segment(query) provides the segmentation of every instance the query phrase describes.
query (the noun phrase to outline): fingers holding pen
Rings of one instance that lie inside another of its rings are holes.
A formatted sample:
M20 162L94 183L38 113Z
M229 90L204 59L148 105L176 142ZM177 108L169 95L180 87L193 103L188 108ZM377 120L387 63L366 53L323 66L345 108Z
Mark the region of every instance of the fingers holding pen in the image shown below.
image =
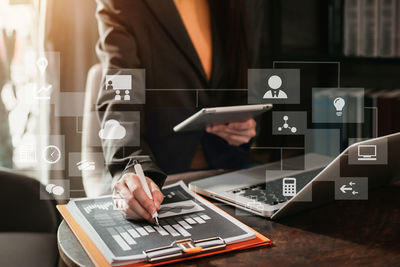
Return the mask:
M138 219L142 218L152 223L154 222L152 216L159 208L160 202L157 203L158 207L157 208L155 202L149 198L143 189L139 179L136 174L130 173L126 173L123 178L114 185L114 198L121 197L125 200L126 204L126 208L121 209L121 211L126 218L131 219ZM160 200L159 195L156 199Z

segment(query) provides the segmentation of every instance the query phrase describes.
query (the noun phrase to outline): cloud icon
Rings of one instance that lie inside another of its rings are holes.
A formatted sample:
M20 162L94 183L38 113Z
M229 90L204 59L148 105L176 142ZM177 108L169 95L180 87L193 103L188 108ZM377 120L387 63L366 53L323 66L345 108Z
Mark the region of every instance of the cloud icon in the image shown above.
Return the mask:
M126 134L126 129L117 121L112 119L105 122L104 128L99 131L99 137L102 139L110 139L108 140L120 139L124 138Z

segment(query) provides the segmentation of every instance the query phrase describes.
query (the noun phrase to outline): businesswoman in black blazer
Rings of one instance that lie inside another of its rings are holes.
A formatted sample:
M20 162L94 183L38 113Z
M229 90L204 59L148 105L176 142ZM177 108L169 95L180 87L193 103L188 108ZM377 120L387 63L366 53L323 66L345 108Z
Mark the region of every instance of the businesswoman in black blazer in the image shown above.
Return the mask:
M135 219L142 218L152 222L152 215L160 206L163 196L159 189L163 184L167 174L199 169L216 168L239 168L247 166L249 162L249 143L256 133L256 122L252 119L245 122L210 126L204 131L185 133L174 133L171 128L201 107L246 104L247 72L248 64L255 56L256 38L252 39L246 28L246 0L98 0L97 16L100 35L97 52L105 69L145 69L145 79L146 97L146 103L142 105L128 104L123 101L115 101L113 89L101 88L97 107L102 127L109 118L125 122L133 122L130 111L141 111L141 128L140 147L135 147L138 136L129 135L120 140L103 140L103 147L108 171L114 176L113 188L114 196L124 198L128 205L123 211L126 217ZM140 161L155 201L149 199L144 192L132 166L135 159ZM251 38L253 54L249 54L247 46Z

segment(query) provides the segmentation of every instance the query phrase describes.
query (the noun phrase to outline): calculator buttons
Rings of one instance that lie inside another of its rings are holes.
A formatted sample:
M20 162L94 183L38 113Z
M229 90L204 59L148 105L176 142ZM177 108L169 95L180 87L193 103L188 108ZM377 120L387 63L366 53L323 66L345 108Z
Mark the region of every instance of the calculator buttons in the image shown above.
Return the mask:
M296 195L296 178L295 178L289 177L291 178L284 178L282 181L282 194L283 196L287 196L291 197Z

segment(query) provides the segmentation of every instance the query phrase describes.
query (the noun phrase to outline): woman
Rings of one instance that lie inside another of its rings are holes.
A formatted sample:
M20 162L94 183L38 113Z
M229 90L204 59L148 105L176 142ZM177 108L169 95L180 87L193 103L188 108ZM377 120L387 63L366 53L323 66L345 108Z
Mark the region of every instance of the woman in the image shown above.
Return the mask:
M127 218L137 219L142 218L152 222L152 216L159 208L163 198L160 188L168 174L186 171L213 168L243 168L249 163L249 142L255 136L256 122L252 119L245 122L210 126L204 131L177 134L172 131L173 126L182 121L201 107L246 104L247 100L245 90L231 90L247 88L248 57L245 8L245 0L98 0L97 20L99 24L100 38L97 51L105 69L145 69L146 104L142 105L131 104L121 101L115 101L114 92L103 88L100 93L97 107L102 124L111 119L131 123L135 121L132 111L141 111L140 121L141 129L140 146L133 145L138 141L139 136L129 135L121 140L103 140L103 148L108 169L114 177L113 190L114 197L124 198L128 205L123 212ZM153 194L154 202L146 196L134 171L132 164L135 159L140 161ZM140 79L133 82L140 83Z

